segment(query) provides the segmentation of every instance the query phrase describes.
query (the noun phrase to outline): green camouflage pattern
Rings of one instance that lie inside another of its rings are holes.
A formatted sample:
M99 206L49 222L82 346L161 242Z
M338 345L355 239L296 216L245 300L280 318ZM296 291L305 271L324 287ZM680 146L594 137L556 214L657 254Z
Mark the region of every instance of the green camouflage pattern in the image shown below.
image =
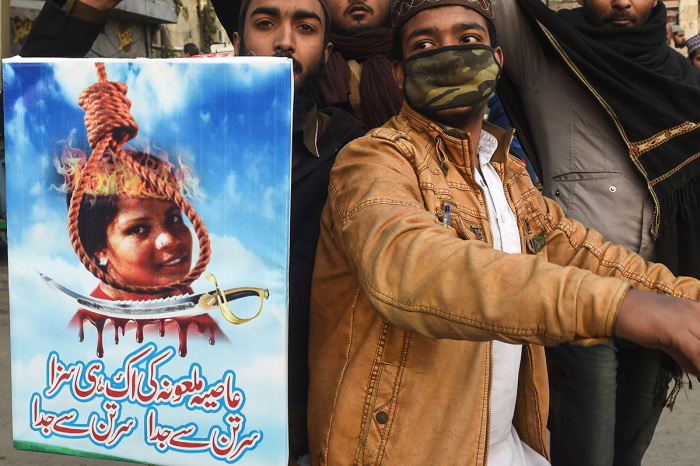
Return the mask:
M416 110L436 110L471 106L488 98L495 89L501 70L500 64L495 60L493 48L486 46L466 46L462 45L442 48L412 56L404 61L404 79L403 86L406 99Z

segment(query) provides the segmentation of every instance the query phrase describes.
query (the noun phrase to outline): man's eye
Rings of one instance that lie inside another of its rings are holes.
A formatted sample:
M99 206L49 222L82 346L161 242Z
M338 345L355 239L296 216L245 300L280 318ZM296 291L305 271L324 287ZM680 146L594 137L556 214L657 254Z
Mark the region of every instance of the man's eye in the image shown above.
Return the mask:
M430 42L426 41L420 41L422 42L418 42L415 46L415 49L419 50L423 50L428 48L432 46L432 45Z
M316 31L316 28L310 24L306 23L299 25L298 28L305 32L311 33Z
M271 21L267 20L261 20L255 23L256 28L263 29L272 27L274 25Z
M465 43L473 43L478 41L477 37L470 35L462 38L462 42Z

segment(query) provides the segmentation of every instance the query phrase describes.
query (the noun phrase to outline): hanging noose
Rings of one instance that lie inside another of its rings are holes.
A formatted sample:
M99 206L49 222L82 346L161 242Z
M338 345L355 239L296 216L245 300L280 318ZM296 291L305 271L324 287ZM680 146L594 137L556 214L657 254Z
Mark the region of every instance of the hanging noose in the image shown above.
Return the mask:
M161 294L183 289L188 286L204 272L209 262L211 253L208 233L198 214L176 189L155 173L134 160L122 147L127 142L135 137L138 132L138 126L130 113L131 101L125 96L128 89L125 83L107 81L104 63L96 63L98 82L83 91L78 100L79 105L86 111L85 120L89 143L93 151L87 163L77 177L71 198L68 214L68 225L71 244L84 266L96 277L103 282L120 290L141 294ZM196 264L185 277L178 281L160 286L136 286L116 280L99 268L87 254L80 239L78 227L78 218L81 204L86 187L94 176L94 172L101 162L109 163L110 159L119 160L132 169L160 193L175 203L185 214L193 226L199 242L199 256Z

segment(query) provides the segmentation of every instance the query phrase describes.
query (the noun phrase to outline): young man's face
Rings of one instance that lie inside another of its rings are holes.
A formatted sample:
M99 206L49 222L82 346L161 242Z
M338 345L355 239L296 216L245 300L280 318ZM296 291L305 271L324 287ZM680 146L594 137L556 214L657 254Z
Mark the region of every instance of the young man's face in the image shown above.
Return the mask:
M487 20L480 14L473 10L462 6L451 5L426 9L419 12L405 23L401 29L401 43L403 58L408 58L413 55L433 49L456 45L471 44L491 45L491 39L488 30ZM482 118L486 100L471 107L437 110L434 115L428 116L451 126L460 127L457 123L467 118ZM401 62L395 61L393 65L394 76L399 88L403 89L404 68ZM503 64L503 55L500 47L495 47L494 54L499 64Z
M238 33L234 33L234 48L240 55L253 54L257 56L280 56L293 58L295 86L300 84L309 73L317 69L328 57L332 46L325 41L326 20L323 7L318 0L251 0L246 11L244 32L242 38Z
M330 0L330 12L332 28L334 32L349 35L361 30L382 27L387 25L390 12L390 0Z
M646 23L650 16L653 8L657 5L658 0L577 0L580 5L582 5L585 17L594 26L613 28L614 27L631 27L640 26Z

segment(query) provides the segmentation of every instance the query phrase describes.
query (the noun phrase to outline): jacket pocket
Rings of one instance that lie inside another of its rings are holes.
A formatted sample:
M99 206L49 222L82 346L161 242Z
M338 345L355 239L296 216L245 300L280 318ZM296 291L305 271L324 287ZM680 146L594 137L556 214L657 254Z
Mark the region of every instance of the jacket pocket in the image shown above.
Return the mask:
M397 399L403 370L405 365L412 334L403 332L397 329L390 329L387 321L382 340L382 350L373 366L363 413L363 443L358 450L357 463L366 464L380 464L389 440L390 432L396 416Z
M647 188L636 178L626 178L622 173L611 171L599 172L571 173L555 177L543 190L543 194L556 201L562 208L566 217L580 222L587 228L594 228L608 241L621 245L634 252L640 252L642 248L642 239L650 237L650 221L644 218L645 211L645 203L650 197Z
M483 230L480 225L474 222L468 220L461 216L453 217L453 224L458 231L461 237L465 239L470 240L486 241Z
M399 370L398 366L390 364L381 363L378 378L376 385L376 395L370 413L371 418L368 421L368 427L364 455L364 464L379 464L383 455L395 415L395 393L398 387Z

